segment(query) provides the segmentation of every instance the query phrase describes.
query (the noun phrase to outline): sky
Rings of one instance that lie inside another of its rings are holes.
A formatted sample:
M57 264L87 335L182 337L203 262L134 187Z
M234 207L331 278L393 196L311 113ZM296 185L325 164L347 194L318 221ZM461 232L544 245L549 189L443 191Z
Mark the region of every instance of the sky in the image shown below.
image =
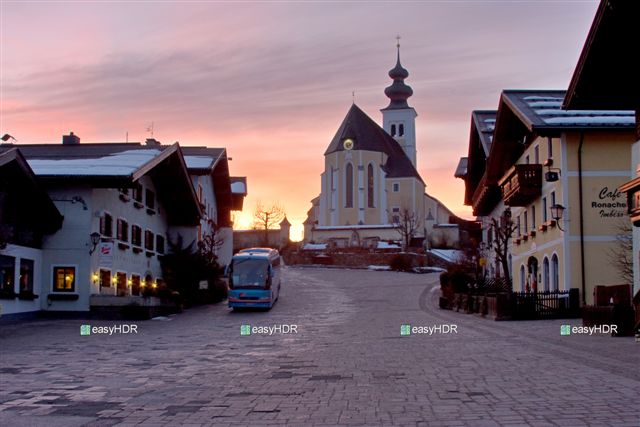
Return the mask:
M416 109L418 169L430 193L462 217L471 218L471 209L463 205L464 183L453 176L458 160L467 153L472 110L495 109L502 89L567 89L599 2L595 1L512 1L310 2L116 1L15 2L0 0L0 134L10 133L19 143L60 143L62 135L72 131L87 142L144 141L153 122L154 137L162 142L227 148L232 176L248 176L248 193L244 211L234 216L238 228L250 227L255 203L283 205L292 226L292 238L299 240L311 199L319 195L325 150L354 100L376 122L382 123L380 109L389 104L383 89L392 82L386 73L395 65L396 35L400 35L402 65L411 73L406 83L415 91L408 103Z

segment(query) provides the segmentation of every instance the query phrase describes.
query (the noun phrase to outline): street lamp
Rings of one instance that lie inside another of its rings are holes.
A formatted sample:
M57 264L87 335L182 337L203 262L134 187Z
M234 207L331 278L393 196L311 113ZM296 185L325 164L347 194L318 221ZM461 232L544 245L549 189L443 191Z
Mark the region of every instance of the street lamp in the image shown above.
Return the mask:
M565 208L565 207L559 204L555 204L550 207L551 216L556 222L558 226L558 227L561 231L565 231L561 226L561 219L562 219Z
M90 236L92 247L90 250L89 254L91 255L95 250L99 242L100 242L101 236L98 232L94 232L90 234Z

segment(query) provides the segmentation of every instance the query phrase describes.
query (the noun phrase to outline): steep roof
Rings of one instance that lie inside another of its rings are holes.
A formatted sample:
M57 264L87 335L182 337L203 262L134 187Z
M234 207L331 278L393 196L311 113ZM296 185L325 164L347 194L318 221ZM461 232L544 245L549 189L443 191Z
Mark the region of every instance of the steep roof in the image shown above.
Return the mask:
M38 182L32 170L17 147L0 152L0 193L4 193L4 199L0 201L0 223L13 225L17 223L22 224L33 230L37 230L46 234L54 233L62 226L63 217L47 193Z
M107 188L130 187L143 176L148 175L154 183L158 197L163 204L172 223L187 225L196 225L201 215L201 210L189 176L182 152L177 143L170 146L142 146L137 143L102 143L100 144L76 144L72 145L50 144L20 144L19 149L39 181L49 184L63 183L68 186L70 181ZM16 147L11 144L1 144L0 154Z
M355 104L353 104L344 119L324 154L327 155L334 152L340 151L344 151L343 145L343 141L348 138L352 139L354 142L353 150L360 150L380 152L387 154L388 158L383 168L388 177L414 177L424 182L408 157L397 141L393 138Z
M640 37L638 37L638 27L640 23L640 2L636 0L601 0L572 78L564 103L566 108L579 109L585 108L632 109L640 109L640 83L638 55L640 48Z

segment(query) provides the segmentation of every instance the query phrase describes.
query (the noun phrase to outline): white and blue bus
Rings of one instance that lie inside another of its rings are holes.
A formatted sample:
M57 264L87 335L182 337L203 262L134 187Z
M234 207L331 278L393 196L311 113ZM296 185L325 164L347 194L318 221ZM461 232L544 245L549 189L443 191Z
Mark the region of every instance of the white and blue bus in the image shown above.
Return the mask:
M241 251L234 255L228 267L229 287L228 303L231 308L251 307L262 308L271 308L278 298L281 285L281 259L277 250L269 248L250 248Z

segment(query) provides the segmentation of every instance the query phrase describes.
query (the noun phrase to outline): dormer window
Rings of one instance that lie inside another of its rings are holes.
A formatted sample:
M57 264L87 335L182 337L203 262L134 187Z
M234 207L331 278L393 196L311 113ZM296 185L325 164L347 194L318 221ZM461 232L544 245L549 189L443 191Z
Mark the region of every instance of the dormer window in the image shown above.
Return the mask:
M390 130L390 134L393 138L396 134L396 125L394 124L392 124Z

